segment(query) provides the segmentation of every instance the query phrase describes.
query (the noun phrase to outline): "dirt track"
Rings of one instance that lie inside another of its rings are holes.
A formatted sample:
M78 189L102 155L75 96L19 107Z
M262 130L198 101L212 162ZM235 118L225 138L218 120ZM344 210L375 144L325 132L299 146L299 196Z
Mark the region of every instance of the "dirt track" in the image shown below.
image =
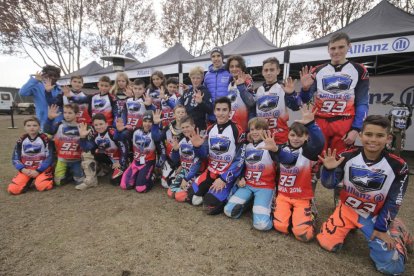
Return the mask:
M0 207L2 211L0 218L0 275L195 275L279 275L285 273L293 275L373 275L377 274L370 260L367 245L361 233L355 231L350 234L342 251L336 254L329 253L321 249L315 241L305 245L290 236L284 236L273 230L263 233L252 228L251 217L248 213L238 220L233 220L221 215L213 217L205 215L201 209L185 204L178 204L168 198L164 189L158 186L146 194L138 194L133 191L124 191L110 185L102 178L99 187L82 192L75 190L72 184L41 193L32 190L20 196L9 196L5 188L15 173L10 161L14 141L23 130L21 126L23 116L17 116L18 130L8 130L9 122L7 116L0 115L0 129L3 134L0 156L1 171L0 178ZM409 227L414 230L414 201L413 176L410 183L400 215ZM317 197L320 214L318 225L328 217L333 207L331 192L318 186ZM406 265L406 275L414 275L414 263L411 258Z

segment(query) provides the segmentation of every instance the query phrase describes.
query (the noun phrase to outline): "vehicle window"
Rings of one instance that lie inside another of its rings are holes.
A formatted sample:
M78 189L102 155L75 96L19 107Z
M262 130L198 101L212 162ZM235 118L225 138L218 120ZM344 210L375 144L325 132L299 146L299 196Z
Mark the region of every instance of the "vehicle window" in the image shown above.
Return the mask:
M10 98L10 94L1 94L1 100L8 101L9 101L11 97Z

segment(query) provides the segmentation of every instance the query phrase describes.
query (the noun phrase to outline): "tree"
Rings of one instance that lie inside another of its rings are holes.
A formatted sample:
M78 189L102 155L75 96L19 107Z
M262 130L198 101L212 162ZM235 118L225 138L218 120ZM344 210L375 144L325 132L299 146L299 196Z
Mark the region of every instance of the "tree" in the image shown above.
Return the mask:
M79 67L82 44L82 35L85 27L84 18L85 12L87 8L83 0L63 0L49 1L45 0L37 1L30 0L26 1L9 1L1 1L1 8L4 18L8 18L0 23L1 40L3 53L17 53L24 54L31 58L36 65L47 64L53 64L61 68L65 74Z
M372 7L372 3L355 0L316 0L308 5L308 12L309 16L308 21L307 30L313 38L320 38L347 25L367 12Z
M414 0L390 0L391 3L400 8L409 13L414 14Z
M93 23L91 29L88 33L88 45L93 54L97 56L102 56L112 54L125 54L131 52L145 55L146 51L145 39L149 33L156 31L157 24L154 12L151 6L152 1L144 0L104 0L98 1L94 1L94 8L89 15L90 19Z

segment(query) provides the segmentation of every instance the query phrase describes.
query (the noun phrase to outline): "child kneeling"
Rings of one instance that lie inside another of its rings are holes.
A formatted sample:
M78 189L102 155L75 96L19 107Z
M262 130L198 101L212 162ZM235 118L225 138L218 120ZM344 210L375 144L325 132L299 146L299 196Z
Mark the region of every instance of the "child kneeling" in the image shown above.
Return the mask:
M294 233L295 238L303 242L307 242L313 239L315 234L314 218L311 211L311 206L314 195L311 178L313 160L316 161L324 145L324 137L320 129L314 122L314 115L309 108L303 107L302 110L303 116L302 120L294 122L289 128L288 139L288 143L282 146L281 151L286 152L290 152L296 156L292 162L281 162L278 189L278 194L275 200L274 218L273 223L276 230L285 234L289 234L289 228Z
M24 121L24 127L26 134L20 137L16 144L13 154L12 160L15 167L19 172L12 180L12 183L8 185L8 191L10 194L17 195L26 191L29 187L32 181L34 181L34 185L38 191L43 191L52 189L53 183L52 165L54 156L52 143L49 139L46 134L40 134L40 121L35 117L30 117Z

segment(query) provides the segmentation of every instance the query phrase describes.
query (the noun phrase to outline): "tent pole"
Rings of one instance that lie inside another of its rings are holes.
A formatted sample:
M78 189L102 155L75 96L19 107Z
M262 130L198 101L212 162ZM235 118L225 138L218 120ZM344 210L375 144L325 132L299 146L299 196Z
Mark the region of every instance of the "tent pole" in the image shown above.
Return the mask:
M179 83L183 83L183 76L182 69L182 65L181 60L178 64L179 81ZM182 95L183 95L183 89L180 85L179 87L179 94Z
M290 66L290 52L289 50L285 50L284 53L284 64L283 79L285 79L289 76Z

